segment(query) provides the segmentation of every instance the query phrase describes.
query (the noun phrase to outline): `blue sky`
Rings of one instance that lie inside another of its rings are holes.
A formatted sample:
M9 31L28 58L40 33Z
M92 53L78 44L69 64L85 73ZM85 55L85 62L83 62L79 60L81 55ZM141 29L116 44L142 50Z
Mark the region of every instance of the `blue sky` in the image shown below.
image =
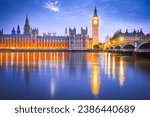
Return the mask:
M100 31L99 33L101 42L104 42L106 36L109 35L113 35L113 33L119 29L121 29L124 31L129 28L129 31L133 31L133 28L138 29L142 28L145 33L150 33L150 0L0 0L0 29L3 28L5 33L10 33L11 29L14 27L16 28L19 23L20 26L22 30L23 28L26 14L28 14L31 27L38 27L41 35L44 32L57 32L57 35L64 35L64 31L65 27L75 27L77 28L77 32L80 33L81 26L84 27L88 26L89 34L91 37L91 20L95 6L97 7L99 18L100 16Z

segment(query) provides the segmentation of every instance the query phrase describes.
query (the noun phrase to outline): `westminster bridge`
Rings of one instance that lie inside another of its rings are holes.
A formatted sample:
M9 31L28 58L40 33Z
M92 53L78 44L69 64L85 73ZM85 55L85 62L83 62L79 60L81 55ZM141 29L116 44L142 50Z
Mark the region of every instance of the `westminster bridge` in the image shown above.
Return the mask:
M139 40L127 40L123 38L121 38L117 40L110 40L105 43L103 48L104 48L105 51L110 52L126 53L143 53L145 54L150 53L150 36L146 36L146 37L138 39Z

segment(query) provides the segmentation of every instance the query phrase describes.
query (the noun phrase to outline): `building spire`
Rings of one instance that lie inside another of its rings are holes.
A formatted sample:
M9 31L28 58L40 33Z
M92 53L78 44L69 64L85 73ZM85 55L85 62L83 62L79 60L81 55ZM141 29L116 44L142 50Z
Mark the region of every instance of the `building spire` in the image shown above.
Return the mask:
M27 13L26 15L26 19L25 23L28 24L29 24L28 15Z
M26 13L26 18L24 28L24 34L32 34L30 32L30 28L28 16Z
M96 5L95 7L94 13L93 17L98 17L97 12Z
M18 24L17 29L17 33L19 36L21 31L20 30L20 26Z

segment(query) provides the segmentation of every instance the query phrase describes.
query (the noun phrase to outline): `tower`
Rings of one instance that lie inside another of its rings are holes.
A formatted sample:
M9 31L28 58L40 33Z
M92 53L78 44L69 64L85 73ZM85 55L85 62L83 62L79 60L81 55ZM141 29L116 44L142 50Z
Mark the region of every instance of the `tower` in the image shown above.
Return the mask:
M26 18L24 28L24 34L31 34L30 31L30 27L28 17L28 15L26 15Z
M63 36L67 37L68 36L67 29L66 27L65 30L65 35Z
M75 41L76 33L76 28L74 26L74 29L69 28L69 49L74 49L75 47L75 43L76 39Z
M33 28L32 30L31 28L32 36L32 37L36 38L37 37L39 32L38 28Z
M14 35L16 34L15 29L13 27L12 32L11 34Z
M21 33L19 25L17 27L17 35L20 35Z
M3 29L1 29L0 32L0 36L4 35L3 34Z
M86 44L87 41L88 35L88 28L86 26L86 29L83 29L81 26L81 34L82 44L81 42L82 46L82 49L86 49L87 42Z
M99 17L98 16L96 7L95 6L94 14L92 18L92 34L93 42L93 46L98 44L99 42Z

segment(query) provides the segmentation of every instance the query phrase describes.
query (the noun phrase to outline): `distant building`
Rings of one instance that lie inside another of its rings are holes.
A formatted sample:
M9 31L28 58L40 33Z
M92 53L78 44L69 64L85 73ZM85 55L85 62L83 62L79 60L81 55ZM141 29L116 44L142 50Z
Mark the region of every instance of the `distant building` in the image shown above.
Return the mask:
M125 41L130 41L128 40L132 41L133 39L133 41L143 39L143 38L145 35L142 30L141 28L140 31L138 29L136 32L135 28L133 32L128 32L128 29L125 30L127 31L123 33L121 30L121 28L119 31L115 32L112 38L109 39L112 40L116 40L116 41L120 39L123 39Z
M100 43L99 42L98 40L99 38L98 34L99 30L99 20L97 12L97 10L95 7L94 14L92 20L92 38L89 38L88 32L88 28L84 29L81 26L81 33L79 34L76 33L76 28L73 29L69 28L69 32L67 32L67 27L65 30L64 36L58 36L57 37L56 32L52 33L43 33L43 36L40 36L39 33L39 29L37 28L31 28L29 22L28 15L26 15L25 23L24 27L23 34L21 34L20 26L18 24L17 29L16 31L15 28L12 29L11 34L4 34L2 29L1 31L0 29L0 49L58 49L77 50L82 50L93 49L93 46Z

